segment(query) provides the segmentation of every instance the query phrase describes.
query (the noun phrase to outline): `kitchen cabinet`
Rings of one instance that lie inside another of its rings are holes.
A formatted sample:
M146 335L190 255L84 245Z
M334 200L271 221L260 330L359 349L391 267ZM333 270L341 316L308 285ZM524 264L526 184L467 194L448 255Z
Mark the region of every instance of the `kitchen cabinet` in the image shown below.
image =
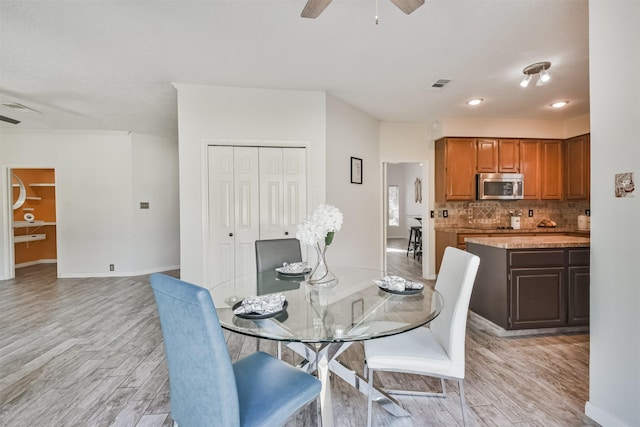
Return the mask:
M571 247L519 249L504 248L469 242L469 251L479 256L481 260L470 303L471 310L506 330L538 329L589 325L589 249Z
M481 138L477 139L476 150L476 173L519 173L520 167L519 139L485 139Z
M568 251L568 323L571 325L589 325L590 301L590 253L589 249L572 249Z
M498 171L498 141L491 139L478 139L476 145L476 173L494 173Z
M498 172L505 173L520 173L520 150L519 152L520 141L516 139L500 139L498 142Z
M561 200L563 196L563 188L562 169L563 165L562 156L562 142L559 140L542 140L540 143L540 157L541 161L540 176L540 198L543 200Z
M524 199L531 199L536 200L540 199L540 142L537 140L521 140L519 146L520 170L524 177L524 184L523 195Z
M566 199L573 200L587 200L590 196L590 144L589 135L583 135L565 140L564 145L565 171L565 191Z
M476 139L470 138L443 138L435 142L435 202L441 202L453 200L460 201L469 201L475 199L475 180L476 158Z

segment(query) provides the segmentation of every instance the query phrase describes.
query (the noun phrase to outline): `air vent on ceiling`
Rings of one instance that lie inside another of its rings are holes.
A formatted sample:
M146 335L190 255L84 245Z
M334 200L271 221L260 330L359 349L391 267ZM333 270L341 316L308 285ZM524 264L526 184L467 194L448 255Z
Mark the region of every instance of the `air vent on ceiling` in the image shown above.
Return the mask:
M451 79L438 79L434 84L433 82L432 87L435 88L442 88L444 87L452 81Z
M1 104L3 105L3 106L24 112L35 112L40 113L40 111L34 109L26 106L22 104L15 102L9 102Z

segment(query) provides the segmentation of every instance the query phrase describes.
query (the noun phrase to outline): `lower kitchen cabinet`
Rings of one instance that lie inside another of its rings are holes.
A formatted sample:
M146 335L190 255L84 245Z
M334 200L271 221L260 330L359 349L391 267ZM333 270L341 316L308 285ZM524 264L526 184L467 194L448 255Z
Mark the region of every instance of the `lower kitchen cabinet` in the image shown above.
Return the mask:
M506 249L472 243L467 243L467 250L479 256L481 261L471 298L470 309L481 316L507 330L548 328L589 325L589 248L519 249Z

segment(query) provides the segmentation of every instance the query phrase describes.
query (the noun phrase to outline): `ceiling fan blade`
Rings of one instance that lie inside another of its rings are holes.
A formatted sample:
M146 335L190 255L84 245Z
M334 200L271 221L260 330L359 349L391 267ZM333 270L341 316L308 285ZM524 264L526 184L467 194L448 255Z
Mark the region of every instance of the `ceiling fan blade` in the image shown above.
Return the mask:
M406 14L410 14L413 12L425 3L425 0L391 0L394 4Z
M0 121L9 122L7 123L15 124L19 124L20 122L21 121L17 120L4 116L0 115Z
M308 0L301 14L301 17L314 19L320 15L331 2L333 0Z

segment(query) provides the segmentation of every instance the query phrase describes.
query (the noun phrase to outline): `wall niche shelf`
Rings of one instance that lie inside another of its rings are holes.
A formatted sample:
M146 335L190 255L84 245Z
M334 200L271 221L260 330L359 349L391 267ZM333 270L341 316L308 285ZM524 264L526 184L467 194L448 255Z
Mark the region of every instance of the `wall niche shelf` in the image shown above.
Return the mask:
M46 234L27 234L29 235L24 235L14 236L14 243L19 243L36 241L45 240L46 238Z
M28 196L27 195L26 200L34 200L38 201L42 200L42 197L34 196Z
M55 187L55 183L29 183L28 186L31 187Z

